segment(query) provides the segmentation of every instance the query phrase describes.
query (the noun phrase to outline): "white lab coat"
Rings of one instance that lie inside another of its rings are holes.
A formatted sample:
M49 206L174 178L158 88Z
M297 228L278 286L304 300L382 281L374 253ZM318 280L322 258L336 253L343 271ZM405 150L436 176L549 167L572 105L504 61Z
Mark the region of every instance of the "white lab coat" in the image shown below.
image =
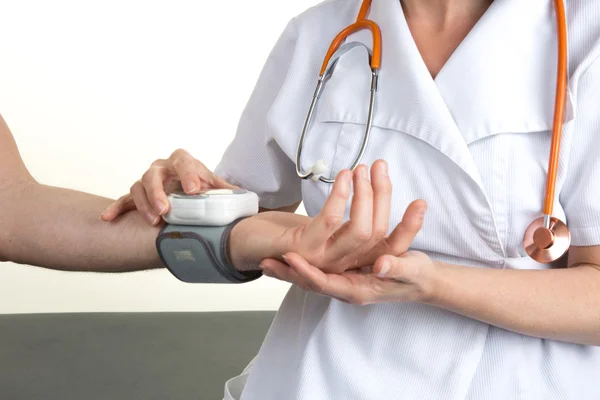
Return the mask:
M556 31L552 0L497 0L493 4L433 81L411 37L399 0L374 0L369 17L380 25L383 36L383 60L372 137L363 162L369 165L381 157L389 163L393 189L391 226L398 224L407 205L418 197L427 200L429 207L424 226L412 246L436 260L479 268L548 269L527 256L521 242L529 222L540 215L547 169L556 78ZM427 305L395 303L366 306L350 305L292 287L282 304L253 366L226 387L226 399L259 400L271 399L536 400L600 400L600 347L583 346L521 335ZM291 21L272 52L240 122L239 130L217 170L220 175L259 194L263 208L285 206L302 199L310 216L318 213L331 188L328 184L298 180L295 170L296 147L323 57L333 37L356 18L360 0L331 0L311 9ZM555 216L567 221L571 229L573 245L600 245L600 60L600 3L596 0L572 0L567 2L570 48L570 80L555 207ZM305 169L318 159L326 159L332 174L351 163L364 132L370 78L364 50L356 49L345 56L327 86L306 144L303 163ZM371 43L368 32L353 34L353 39Z

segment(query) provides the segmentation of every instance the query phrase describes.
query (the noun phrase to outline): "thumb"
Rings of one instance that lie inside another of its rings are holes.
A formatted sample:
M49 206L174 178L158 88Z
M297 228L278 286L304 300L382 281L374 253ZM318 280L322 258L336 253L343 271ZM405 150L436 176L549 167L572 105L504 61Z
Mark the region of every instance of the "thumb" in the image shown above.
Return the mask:
M417 200L408 205L402 220L391 233L388 239L388 243L392 251L396 254L401 254L407 251L414 239L421 229L427 208L427 203L423 200Z
M377 275L380 278L391 279L407 283L411 283L414 279L415 273L415 268L425 261L422 258L422 253L411 251L409 251L397 257L389 255L381 256L376 262L373 267L373 274Z
M136 208L132 198L130 194L126 194L128 195L123 196L113 203L100 215L100 219L104 222L110 222L116 219L118 216Z

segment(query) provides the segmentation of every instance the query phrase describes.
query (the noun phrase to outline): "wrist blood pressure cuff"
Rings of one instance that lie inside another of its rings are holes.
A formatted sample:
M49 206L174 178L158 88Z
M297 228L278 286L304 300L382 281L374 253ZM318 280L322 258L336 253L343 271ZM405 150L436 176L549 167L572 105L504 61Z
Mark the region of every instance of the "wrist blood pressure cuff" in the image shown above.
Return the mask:
M236 270L229 261L227 255L227 243L230 232L240 219L226 226L209 226L165 225L157 237L156 244L158 252L163 262L172 274L180 280L189 283L245 283L261 277L261 271L248 271L244 272Z

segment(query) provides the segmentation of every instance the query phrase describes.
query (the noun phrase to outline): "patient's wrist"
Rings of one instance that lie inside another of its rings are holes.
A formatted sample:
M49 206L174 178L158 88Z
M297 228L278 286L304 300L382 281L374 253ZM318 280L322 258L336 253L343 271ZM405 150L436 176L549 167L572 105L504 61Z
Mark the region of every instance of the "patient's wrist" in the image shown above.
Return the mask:
M260 270L259 265L262 259L271 257L273 253L277 253L277 241L272 239L277 230L275 225L271 224L266 224L257 217L250 217L242 220L234 226L229 235L227 242L227 257L232 266L239 271L247 271Z
M232 230L228 239L227 256L232 266L240 271L259 270L259 265L261 261L267 258L281 259L282 254L293 250L293 231L306 223L310 218L300 215L283 212L266 212L240 221Z
M258 265L256 268L252 268L249 262L248 252L245 247L246 239L245 237L248 233L248 229L247 225L252 223L246 218L235 225L229 234L227 241L227 257L232 266L239 271L246 271L254 269L258 269Z

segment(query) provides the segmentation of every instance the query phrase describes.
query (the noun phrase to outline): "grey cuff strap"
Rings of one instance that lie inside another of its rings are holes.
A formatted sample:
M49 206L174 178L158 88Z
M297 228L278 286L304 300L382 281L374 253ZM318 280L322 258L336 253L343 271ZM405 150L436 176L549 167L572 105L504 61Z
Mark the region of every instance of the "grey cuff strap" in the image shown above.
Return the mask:
M244 272L236 270L227 259L227 242L230 232L241 219L226 226L213 227L209 226L165 225L157 237L156 244L158 252L164 264L174 276L182 281L190 283L245 283L261 277L261 271L250 271Z

